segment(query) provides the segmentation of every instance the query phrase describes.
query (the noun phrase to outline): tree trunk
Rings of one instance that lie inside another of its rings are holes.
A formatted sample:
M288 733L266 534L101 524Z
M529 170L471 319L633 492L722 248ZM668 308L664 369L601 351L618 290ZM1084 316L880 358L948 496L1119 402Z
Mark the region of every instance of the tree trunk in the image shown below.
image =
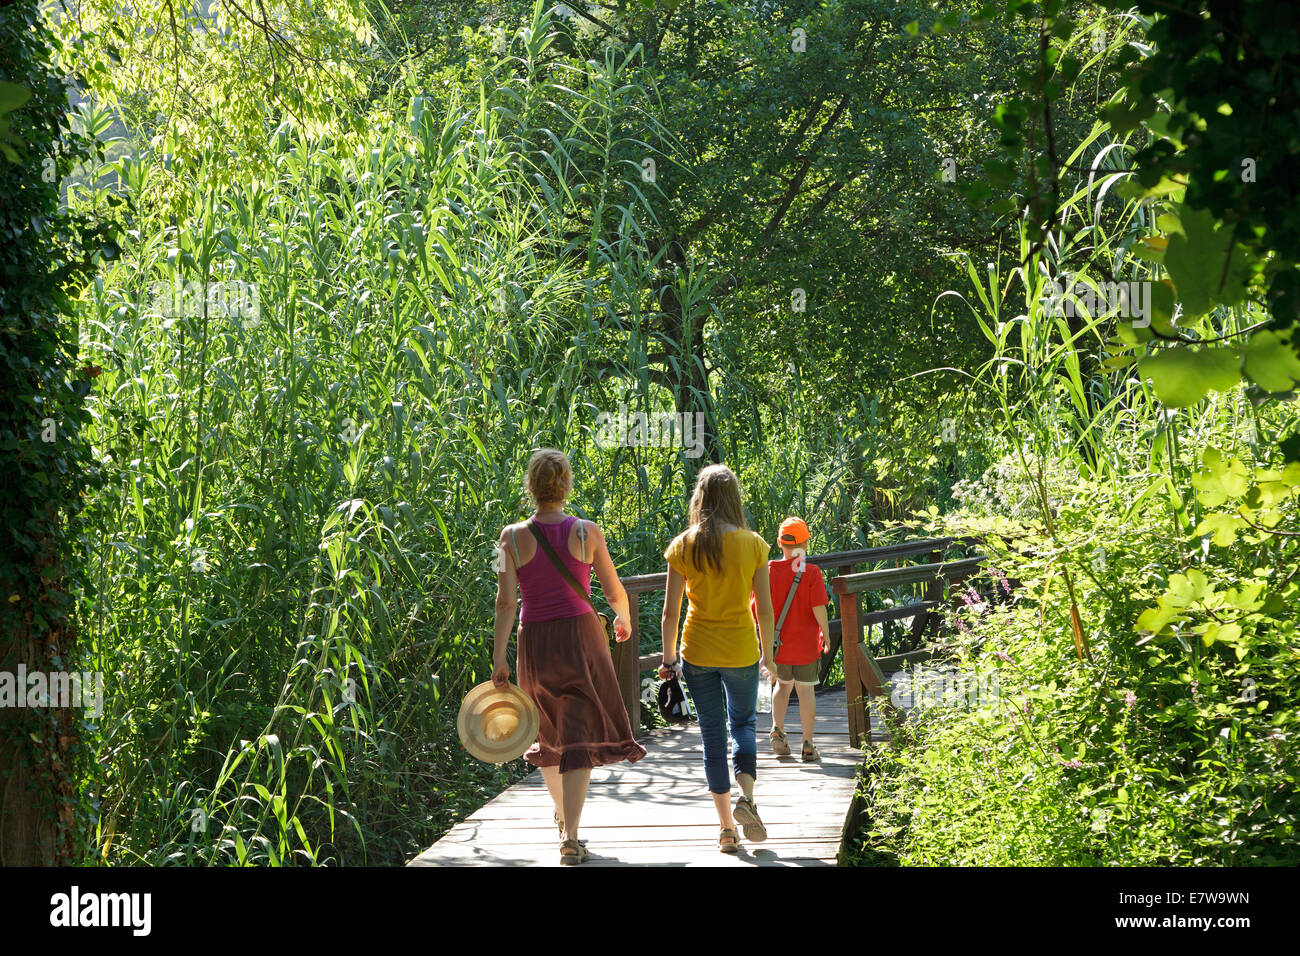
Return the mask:
M687 498L691 494L697 474L706 464L722 462L723 456L718 431L717 413L712 399L705 354L704 320L690 321L672 283L665 283L661 289L660 306L667 335L677 347L677 366L665 362L664 372L673 383L674 402L677 410L690 413L704 413L703 454L697 458L686 457L683 477ZM680 269L686 268L685 245L674 237L668 242L665 257L667 263Z
M0 866L46 866L75 864L77 855L75 830L76 785L70 752L77 740L80 718L75 708L37 707L0 707ZM16 677L20 663L27 673L66 671L73 641L72 626L65 620L38 632L29 613L24 623L7 635L0 649L0 668ZM55 578L37 598L35 606L48 609L63 582ZM15 686L16 693L26 697L26 686Z

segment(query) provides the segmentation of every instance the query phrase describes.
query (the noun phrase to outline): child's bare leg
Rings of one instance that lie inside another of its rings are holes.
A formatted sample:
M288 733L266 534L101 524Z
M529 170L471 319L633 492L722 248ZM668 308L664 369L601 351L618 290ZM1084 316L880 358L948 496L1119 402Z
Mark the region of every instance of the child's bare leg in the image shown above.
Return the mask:
M737 773L735 778L741 789L744 796L752 800L755 782L755 778L751 775L747 773Z
M812 685L796 684L803 737L804 742L812 742L815 724L816 706L815 689Z
M784 723L791 694L794 684L785 682L778 682L777 687L773 695L773 727L784 730Z

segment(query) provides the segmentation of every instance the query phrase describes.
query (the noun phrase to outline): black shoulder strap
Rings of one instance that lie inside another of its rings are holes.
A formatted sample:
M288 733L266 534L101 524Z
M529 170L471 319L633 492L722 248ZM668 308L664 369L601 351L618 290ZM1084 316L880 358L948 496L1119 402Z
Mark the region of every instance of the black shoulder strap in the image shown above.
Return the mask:
M794 578L781 613L775 625L774 644L773 652L774 656L780 645L780 636L783 624L788 614L801 579L803 571L795 572Z
M543 533L536 525L532 518L526 524L538 542L539 546L575 592L590 606L594 613L598 613L589 595L581 586L572 573L563 562Z

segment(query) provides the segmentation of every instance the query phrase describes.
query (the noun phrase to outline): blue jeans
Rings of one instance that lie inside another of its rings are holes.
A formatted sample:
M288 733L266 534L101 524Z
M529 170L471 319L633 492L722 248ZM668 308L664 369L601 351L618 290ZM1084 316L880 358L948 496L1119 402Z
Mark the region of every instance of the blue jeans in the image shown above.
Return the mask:
M683 659L683 675L696 710L701 730L706 777L710 793L730 793L731 786L727 765L728 723L732 740L732 760L735 774L746 773L756 778L756 712L759 666L757 662L750 666L733 668L696 666Z

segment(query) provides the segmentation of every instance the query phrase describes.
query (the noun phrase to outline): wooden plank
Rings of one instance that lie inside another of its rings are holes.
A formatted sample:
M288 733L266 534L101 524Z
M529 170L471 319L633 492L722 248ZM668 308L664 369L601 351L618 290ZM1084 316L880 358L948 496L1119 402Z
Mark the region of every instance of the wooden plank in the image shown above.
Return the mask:
M701 763L679 764L675 772L666 769L661 777L642 775L632 779L591 783L588 793L599 793L603 799L624 799L645 797L649 806L674 806L698 798L704 801L701 805L711 807L704 784L703 767ZM791 794L813 800L821 791L837 796L842 790L843 781L852 778L854 765L847 765L843 772L835 772L798 774L793 772L781 775L766 772L760 767L755 793L760 801L766 803L784 799ZM545 788L529 788L515 787L499 802L484 805L476 813L492 812L496 807L535 803L545 806L549 796Z
M582 834L589 842L598 841L605 845L619 843L632 846L701 840L716 840L719 828L716 818L711 821L700 820L693 823L635 827L605 827L583 826ZM493 825L462 826L448 834L444 841L453 844L477 843L492 846L554 844L558 842L558 829L547 819L546 825L527 828L512 828ZM828 818L833 821L818 827L803 827L800 821L773 822L764 820L769 832L768 840L790 843L837 842L841 832L840 821Z
M823 761L804 765L796 756L779 758L771 752L767 735L773 715L758 714L759 758L755 797L770 837L763 843L742 842L742 853L733 857L717 851L717 815L704 780L699 724L659 729L641 737L648 756L635 764L620 763L594 769L580 830L592 855L586 865L699 866L835 866L845 823L853 797L861 753L850 744L849 718L842 689L817 694L815 732ZM534 772L484 805L411 861L410 865L499 866L559 866L558 839L552 820L553 805L539 773ZM797 697L792 697L785 721L792 747L797 751L800 728Z
M645 779L621 787L592 784L588 792L589 798L612 812L623 812L628 803L643 802L636 819L647 823L662 810L666 814L692 812L693 807L712 810L713 805L704 783L703 766L686 767L688 772L670 783ZM755 788L755 798L762 807L780 808L804 802L815 802L824 798L839 800L844 790L844 782L853 780L853 774L827 775L817 780L808 775L801 779L794 777L778 778L760 773ZM479 808L470 818L502 817L529 806L552 808L545 789L532 791L513 788L510 796ZM593 801L591 812L597 812Z
M616 845L588 846L590 856L585 866L835 866L839 841L810 844L777 844L770 841L754 845L741 839L741 852L734 855L719 853L715 833L711 838L653 849L641 846ZM502 848L474 844L442 850L437 857L424 855L411 862L413 866L457 865L462 866L559 866L558 844L548 844Z
M696 794L671 804L656 805L658 813L651 815L637 814L634 826L626 813L616 813L620 806L606 807L604 816L589 816L586 808L580 825L584 833L595 830L606 832L627 830L639 834L638 839L655 839L677 827L718 826L712 801L701 787ZM780 803L770 802L758 791L760 813L770 829L777 831L792 827L799 833L838 832L839 822L832 816L822 820L808 819L807 810L826 808L842 808L844 791L826 792L816 799L808 798L796 800L792 797ZM505 834L533 832L551 833L555 831L551 805L534 804L530 806L512 806L508 814L501 813L501 808L488 814L474 814L448 832L448 837L462 828L482 828ZM593 814L598 809L596 805L610 802L606 797L595 794L589 796Z
M863 614L860 618L859 625L865 627L875 624L912 617L922 617L927 612L941 605L939 601L922 601L914 604L903 605L885 610L874 611Z
M906 666L927 661L932 657L932 652L926 648L895 655L876 658L876 662L886 675L902 669Z

